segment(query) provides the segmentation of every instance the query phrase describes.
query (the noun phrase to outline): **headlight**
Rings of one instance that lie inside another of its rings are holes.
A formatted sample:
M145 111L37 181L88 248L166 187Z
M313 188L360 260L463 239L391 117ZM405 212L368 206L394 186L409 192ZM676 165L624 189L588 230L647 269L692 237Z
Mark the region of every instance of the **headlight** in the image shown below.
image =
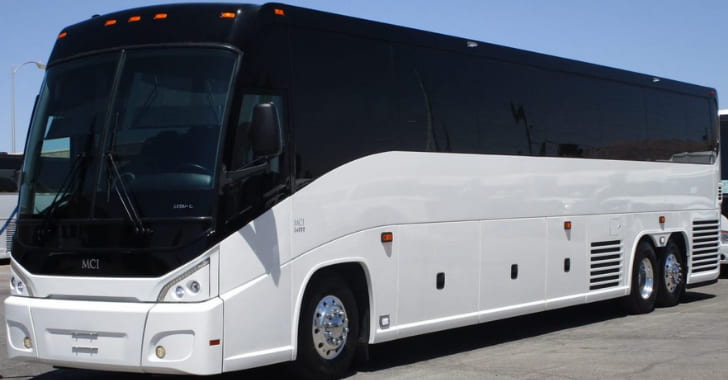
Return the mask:
M158 302L197 302L204 301L210 298L210 259L207 258L188 270L177 276L167 283L162 289L158 297Z
M11 264L10 273L10 287L11 295L15 296L32 297L33 294L26 280L19 274Z

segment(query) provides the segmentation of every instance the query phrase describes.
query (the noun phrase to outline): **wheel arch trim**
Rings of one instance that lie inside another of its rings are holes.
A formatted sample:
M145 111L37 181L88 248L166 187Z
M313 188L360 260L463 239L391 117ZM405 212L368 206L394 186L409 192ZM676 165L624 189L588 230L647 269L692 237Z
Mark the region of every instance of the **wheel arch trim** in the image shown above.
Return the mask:
M291 356L291 360L296 360L298 349L298 331L301 315L301 310L305 294L312 280L318 274L327 269L339 266L350 264L358 265L361 268L366 285L369 303L370 324L374 310L374 299L371 273L366 259L361 257L348 257L344 258L338 258L322 262L308 269L308 270L297 288L293 285L295 290L293 307L292 312L291 335L291 343L292 349ZM370 335L369 340L372 340Z

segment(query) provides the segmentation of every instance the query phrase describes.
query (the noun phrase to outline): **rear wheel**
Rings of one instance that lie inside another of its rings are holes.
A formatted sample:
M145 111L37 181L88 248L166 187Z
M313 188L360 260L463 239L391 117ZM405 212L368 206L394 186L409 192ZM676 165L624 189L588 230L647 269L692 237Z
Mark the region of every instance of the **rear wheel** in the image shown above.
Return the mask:
M359 312L355 297L348 283L337 274L317 279L311 285L304 298L298 330L298 351L295 368L299 374L310 379L331 379L338 378L346 374L350 367L354 357L359 334Z
M634 264L631 279L631 290L630 295L626 296L622 299L622 305L625 310L632 314L642 314L651 312L654 309L657 296L657 265L655 251L651 244L645 241L641 241L637 247L634 258Z
M684 293L685 289L685 266L682 257L682 251L677 243L670 239L665 248L664 254L660 256L658 265L659 269L659 285L658 290L657 305L667 307L676 305Z

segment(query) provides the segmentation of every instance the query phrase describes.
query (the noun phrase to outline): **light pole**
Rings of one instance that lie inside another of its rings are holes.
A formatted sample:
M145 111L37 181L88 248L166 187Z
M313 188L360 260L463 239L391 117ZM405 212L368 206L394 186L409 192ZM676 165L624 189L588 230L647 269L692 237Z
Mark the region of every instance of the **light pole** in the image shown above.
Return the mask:
M43 70L46 68L45 64L37 61L29 61L17 66L11 68L11 152L16 153L16 136L15 113L15 73L21 68L26 65L30 64L34 64L38 69Z

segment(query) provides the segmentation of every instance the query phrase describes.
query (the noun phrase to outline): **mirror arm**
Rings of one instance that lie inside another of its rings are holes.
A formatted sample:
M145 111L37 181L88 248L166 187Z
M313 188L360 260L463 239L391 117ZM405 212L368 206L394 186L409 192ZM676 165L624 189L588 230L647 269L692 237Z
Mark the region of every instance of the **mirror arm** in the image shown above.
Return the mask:
M225 175L225 181L224 185L227 186L239 181L244 178L254 175L260 174L268 171L269 167L269 162L267 159L261 163L246 167L237 170L226 172Z

